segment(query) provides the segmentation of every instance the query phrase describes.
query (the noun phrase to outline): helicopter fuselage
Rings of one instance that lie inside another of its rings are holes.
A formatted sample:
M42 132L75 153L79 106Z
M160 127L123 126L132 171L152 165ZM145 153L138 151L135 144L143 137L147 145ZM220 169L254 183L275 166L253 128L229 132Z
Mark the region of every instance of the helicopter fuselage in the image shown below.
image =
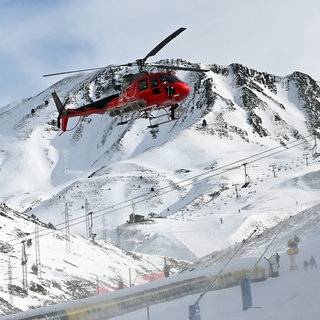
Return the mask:
M81 107L73 109L67 108L60 112L60 118L62 122L62 131L66 131L68 119L71 117L76 117L94 114L102 114L106 113L110 116L121 116L131 112L142 111L146 111L147 112L154 108L159 109L175 106L183 100L190 94L190 86L175 76L173 72L169 71L170 72L149 73L142 73L140 78L137 74L135 79L131 84L129 83L122 93L107 97Z

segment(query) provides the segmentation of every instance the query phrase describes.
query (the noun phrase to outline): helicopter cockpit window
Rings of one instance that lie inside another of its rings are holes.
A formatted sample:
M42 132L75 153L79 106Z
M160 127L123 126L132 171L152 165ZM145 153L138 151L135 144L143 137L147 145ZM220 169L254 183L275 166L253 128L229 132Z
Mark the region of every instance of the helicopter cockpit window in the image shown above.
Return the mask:
M150 80L150 86L153 88L158 87L158 81L156 77L151 77Z
M179 81L176 77L170 74L161 74L160 73L159 78L161 84L165 84L177 82Z
M139 81L138 86L139 90L144 90L148 88L148 84L146 79Z

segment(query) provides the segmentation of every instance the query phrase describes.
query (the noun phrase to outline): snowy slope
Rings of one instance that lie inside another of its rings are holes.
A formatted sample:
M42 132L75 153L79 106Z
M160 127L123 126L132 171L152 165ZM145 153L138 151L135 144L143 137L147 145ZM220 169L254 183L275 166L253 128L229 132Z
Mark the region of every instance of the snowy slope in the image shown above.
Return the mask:
M280 260L279 277L269 278L265 281L259 282L250 282L253 308L243 311L243 304L240 286L236 286L232 288L208 292L202 297L198 295L190 295L184 298L170 301L160 304L150 306L148 311L144 308L113 319L128 320L140 318L144 318L148 312L150 319L154 320L167 318L184 319L189 318L188 307L199 301L201 319L210 319L214 318L225 319L294 319L298 320L304 318L317 319L319 314L319 299L320 289L318 284L320 279L319 266L318 262L320 258L319 251L320 241L319 230L319 204L285 220L260 234L249 239L239 251L239 244L226 250L213 253L199 260L188 272L188 276L202 274L215 273L219 270L227 271L238 270L244 265L253 267L257 263L261 263L276 253L280 252ZM299 252L295 257L297 270L291 270L291 258L287 255L288 241L296 235L300 237ZM311 256L315 257L318 266L311 268L310 264L305 270L304 261L309 261ZM214 271L216 266L220 267Z
M173 276L163 281L158 281L144 288L153 288L184 279L190 279L202 276L215 275L219 272L223 275L227 275L231 272L238 271L245 269L249 270L257 264L261 266L268 267L267 259L277 251L280 253L280 277L272 278L257 283L251 282L251 288L253 299L253 308L242 312L241 292L239 286L229 289L218 290L214 292L207 292L203 298L199 295L188 295L185 291L186 297L159 304L150 303L149 310L143 309L127 314L116 319L128 319L145 318L148 311L150 319L176 318L181 319L188 317L188 306L196 302L200 298L199 303L201 310L202 319L208 319L218 315L222 319L241 318L252 319L260 318L265 319L269 317L280 319L289 317L293 319L299 319L303 316L316 320L319 310L318 298L319 294L319 287L317 283L319 279L319 269L303 268L303 262L313 256L319 261L318 249L320 241L319 234L319 219L318 215L319 205L293 217L287 219L258 236L254 236L241 245L241 252L238 247L230 248L222 252L213 253L210 262L208 258L202 259L202 265L198 264L193 265L192 271L186 272L178 276ZM298 234L300 238L299 247L299 253L295 257L297 270L290 270L291 261L286 253L287 240ZM140 288L132 288L118 291L116 297L126 297ZM73 303L75 308L81 304L81 299ZM112 299L113 295L108 298ZM107 295L104 299L108 299Z
M317 147L320 112L319 99L320 91L318 83L306 75L296 72L285 77L279 77L259 72L237 64L224 67L210 64L210 73L179 72L178 76L188 82L192 90L190 95L180 106L180 118L175 122L167 123L154 130L146 129L148 122L131 114L128 124L119 126L115 118L95 115L70 121L70 127L75 129L61 135L56 126L57 113L50 94L55 90L63 101L68 98L70 106L76 107L93 100L113 94L123 75L130 72L129 68L109 69L65 78L35 97L13 103L0 109L0 187L0 200L9 207L56 226L64 227L66 206L70 219L70 231L76 238L86 234L86 212L91 212L93 220L92 230L97 235L96 240L107 240L131 251L193 260L240 242L255 229L260 233L286 219L318 204L319 168ZM132 212L146 216L151 213L161 216L152 223L129 225L126 222ZM201 125L204 119L208 122L206 126Z
M319 239L301 247L303 254L299 262L299 269L295 271L289 271L289 261L287 257L282 258L280 270L280 276L276 278L269 278L265 281L261 282L251 283L251 289L253 308L243 311L242 306L241 290L239 286L227 289L208 292L199 303L201 319L213 319L217 318L222 320L241 319L251 320L252 319L273 319L277 320L288 319L298 320L303 319L317 319L319 315L319 296L320 292L319 285L320 276L319 269L313 270L309 269L305 272L300 262L303 257L307 259L318 250L320 244ZM149 309L149 318L153 320L158 320L172 318L179 320L189 319L188 307L194 303L198 299L199 295L191 295L184 298L152 306ZM112 318L118 320L131 320L140 318L142 319L147 318L147 309L140 309L140 310L118 317Z
M34 218L30 218L26 215L16 212L3 205L0 210L1 233L0 250L1 272L1 283L0 298L2 302L0 314L4 314L19 310L24 310L49 304L78 299L99 293L111 291L137 283L149 282L152 274L164 277L162 271L164 263L162 256L149 256L125 251L108 242L100 241L93 241L84 237L67 233L65 227L60 225L56 230ZM183 266L183 262L179 261L180 267L174 259L168 259L174 273ZM26 261L26 269L23 268L22 261Z

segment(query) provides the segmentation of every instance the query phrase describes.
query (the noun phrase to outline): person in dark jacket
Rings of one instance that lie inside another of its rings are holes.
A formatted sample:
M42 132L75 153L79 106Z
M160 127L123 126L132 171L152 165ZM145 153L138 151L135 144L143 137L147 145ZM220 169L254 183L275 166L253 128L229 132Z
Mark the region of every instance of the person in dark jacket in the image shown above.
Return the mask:
M312 271L313 267L315 269L317 269L317 266L315 258L312 256L311 256L309 260L309 264Z

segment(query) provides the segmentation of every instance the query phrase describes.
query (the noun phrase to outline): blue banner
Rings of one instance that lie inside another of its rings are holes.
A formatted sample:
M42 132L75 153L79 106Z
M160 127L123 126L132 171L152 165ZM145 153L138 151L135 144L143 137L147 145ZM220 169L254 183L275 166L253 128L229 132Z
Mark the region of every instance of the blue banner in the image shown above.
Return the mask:
M248 310L246 309L252 308L252 301L251 290L250 281L248 278L245 278L241 279L241 290L242 296L243 310Z
M193 304L195 305L190 305L189 308L189 319L192 320L201 320L200 311L199 305L197 304Z

